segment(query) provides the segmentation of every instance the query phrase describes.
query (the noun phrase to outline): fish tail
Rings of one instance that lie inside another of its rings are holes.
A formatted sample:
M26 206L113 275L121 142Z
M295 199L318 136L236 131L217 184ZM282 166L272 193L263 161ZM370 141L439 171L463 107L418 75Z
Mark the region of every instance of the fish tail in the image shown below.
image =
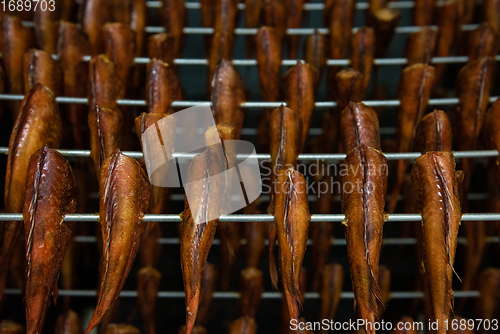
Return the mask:
M404 180L405 171L407 166L407 162L403 160L399 160L397 166L397 168L396 179L393 187L391 193L388 203L387 210L388 213L394 213L397 205L399 193Z

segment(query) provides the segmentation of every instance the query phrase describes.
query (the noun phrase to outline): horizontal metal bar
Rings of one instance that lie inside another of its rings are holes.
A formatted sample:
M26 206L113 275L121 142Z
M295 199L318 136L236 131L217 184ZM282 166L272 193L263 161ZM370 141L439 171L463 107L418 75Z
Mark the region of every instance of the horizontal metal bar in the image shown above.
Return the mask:
M283 104L286 105L286 102L244 102L239 106L242 108L277 108ZM372 107L396 107L400 105L400 100L369 100L362 103ZM459 103L459 98L436 98L429 100L429 106L455 105ZM64 103L87 104L87 98L69 97L56 97L56 102L60 103ZM116 101L118 105L127 106L148 106L145 100L120 99ZM211 102L205 101L175 101L170 104L174 107L190 107L202 104L211 104ZM17 94L0 94L0 100L14 100L19 101L23 99L25 95ZM321 101L319 102L315 102L315 107L321 109L334 107L338 104L333 101ZM489 102L494 102L499 96L490 97Z
M97 291L91 290L59 290L59 295L62 296L85 297L93 297L97 296ZM413 291L403 291L399 292L390 292L390 299L405 299L424 298L423 292ZM184 291L160 291L158 294L158 298L176 298L181 299L186 297ZM213 298L220 299L240 299L240 292L213 292ZM479 291L454 291L454 298L468 298L479 297ZM282 293L280 292L262 292L262 299L282 299ZM120 291L120 297L131 298L137 298L137 291ZM319 299L321 294L313 292L307 292L303 294L306 299ZM21 289L8 289L3 290L5 295L21 295ZM353 299L355 295L351 292L341 292L341 299Z
M233 214L221 216L219 220L223 222L274 222L274 216L267 214ZM142 220L145 222L180 223L181 219L180 215L174 214L146 214ZM500 213L466 213L462 215L462 221L500 221ZM422 221L421 214L388 214L387 222L397 222ZM342 214L313 214L311 217L311 222L342 222L345 216ZM98 221L99 214L67 214L64 219L65 221L94 222ZM18 213L0 213L0 221L23 221L22 214Z

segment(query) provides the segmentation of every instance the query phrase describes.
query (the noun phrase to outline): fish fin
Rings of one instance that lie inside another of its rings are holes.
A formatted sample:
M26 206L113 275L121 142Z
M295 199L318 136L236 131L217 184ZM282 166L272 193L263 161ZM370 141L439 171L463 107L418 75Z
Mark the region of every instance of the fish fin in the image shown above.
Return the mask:
M274 223L269 226L268 238L269 244L269 269L273 287L276 291L278 288L278 276L275 258L274 251L275 242L276 236L276 226Z
M386 304L386 300L383 292L378 283L377 279L370 273L369 278L370 276L369 283L369 288L371 297L369 306L371 311L372 311L376 314L378 313L379 303L384 309ZM371 272L371 267L370 270Z

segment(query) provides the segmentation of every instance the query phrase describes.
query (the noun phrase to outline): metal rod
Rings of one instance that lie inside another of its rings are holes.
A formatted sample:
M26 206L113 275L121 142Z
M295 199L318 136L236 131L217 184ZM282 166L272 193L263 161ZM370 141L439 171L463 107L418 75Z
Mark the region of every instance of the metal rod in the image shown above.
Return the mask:
M97 297L97 291L91 290L59 290L59 295L62 296L85 297ZM399 292L390 292L390 299L405 299L424 298L423 292L413 291L403 291ZM161 291L157 293L159 298L175 298L182 299L186 297L184 291ZM214 292L212 297L219 299L240 299L240 292ZM479 297L479 291L454 291L454 298L468 298ZM280 292L262 292L262 298L267 299L281 299L282 295ZM137 298L137 291L120 291L120 297L133 298ZM21 289L11 289L9 288L4 290L4 294L9 295L21 295ZM308 292L303 295L307 299L319 299L320 297L319 293L312 292ZM341 299L353 299L355 295L351 292L341 292Z
M272 215L264 214L232 214L228 215L223 215L218 219L222 222L271 222L275 219ZM180 215L174 214L146 214L142 220L145 222L180 223L181 219ZM500 213L466 213L462 215L462 221L500 221ZM345 216L342 214L313 214L311 217L311 222L342 222ZM98 222L99 214L67 214L64 219L65 221L86 222ZM387 222L398 222L421 221L422 219L420 214L389 214ZM23 221L22 213L0 213L0 221Z
M277 108L283 104L286 105L286 102L244 102L239 106L242 108L256 108L260 109L265 108ZM396 107L400 105L400 100L369 100L367 101L362 101L365 105L373 107ZM430 99L428 104L431 106L456 105L460 102L458 98L437 98L433 99ZM211 105L211 102L205 101L175 101L170 105L173 107L190 107L202 104L207 104ZM69 97L56 97L56 102L60 103L64 103L87 104L87 98ZM120 99L116 101L118 105L129 106L147 106L146 100ZM0 100L15 100L19 101L23 99L25 95L17 94L0 94ZM333 101L323 101L321 102L315 102L315 107L320 109L336 107L337 103ZM490 97L489 102L493 102L497 100L498 96Z

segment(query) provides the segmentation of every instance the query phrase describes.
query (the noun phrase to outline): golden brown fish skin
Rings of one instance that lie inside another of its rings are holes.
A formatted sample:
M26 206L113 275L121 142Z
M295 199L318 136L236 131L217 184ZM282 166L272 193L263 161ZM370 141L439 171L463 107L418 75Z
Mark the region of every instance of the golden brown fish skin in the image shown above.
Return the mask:
M318 292L320 289L322 272L328 260L333 237L333 223L325 222L310 223L310 233L312 242L311 251L313 262L312 285L311 291ZM320 201L324 198L328 198L330 196L323 196L317 199ZM326 213L321 211L317 213Z
M220 32L214 34L212 38L210 51L209 52L208 63L209 69L208 74L209 74L208 78L209 96L211 93L211 83L214 77L216 67L223 59L229 62L233 59L234 39L234 33Z
M413 22L415 26L428 26L432 24L433 17L434 13L436 0L416 0L413 10L412 15Z
M117 100L125 97L124 85L121 80L114 64L106 55L101 54L97 56L92 57L89 63L89 85L87 94L88 98L89 109L91 110L97 106L114 110L118 108Z
M299 285L300 279L300 274L307 244L308 234L308 230L310 219L309 208L307 196L307 186L306 181L302 174L292 168L288 168L285 170L280 170L277 175L277 183L274 201L274 214L277 232L280 256L280 265L283 287L289 311L290 319L298 319L299 313L299 309L302 305L303 299Z
M300 28L302 23L303 11L303 7L306 0L285 0L286 18L286 28L291 29ZM300 40L300 35L287 35L288 53L288 59L295 59L297 58Z
M109 324L106 328L104 333L107 334L141 334L140 330L135 327L131 325L125 324Z
M458 24L459 17L458 16L458 6L456 0L448 0L437 7L437 17L441 18L437 20L438 32L436 41L435 56L438 57L443 57L450 56L455 45L459 27ZM436 64L435 83L436 88L442 81L446 68L446 64Z
M395 327L391 332L391 334L418 334L417 330L415 329L408 329L410 330L402 329L398 329L398 326L403 326L408 323L414 324L414 320L412 318L405 316L399 320L395 326Z
M162 33L158 34L151 35L148 39L147 47L148 51L147 54L150 59L157 59L162 61L172 66L175 58L173 51L171 46L174 40L172 36L166 33Z
M422 214L422 234L421 247L426 284L429 294L432 311L432 321L439 320L438 334L447 333L443 322L448 319L453 305L452 277L454 272L453 264L456 248L457 236L461 218L460 202L458 192L458 181L456 175L454 155L450 152L428 152L417 159L413 165L412 172L412 182L414 194L416 211Z
M57 151L44 146L31 157L27 172L26 189L26 194L23 211L26 253L26 271L27 275L25 292L26 308L26 333L32 334L41 332L52 294L57 298L57 286L57 282L63 259L71 241L75 222L62 221L66 213L76 213L76 182L69 162Z
M316 78L316 88L321 80L321 78L327 58L326 57L326 38L324 34L320 33L318 29L315 29L313 34L312 34L306 39L303 50L304 57L305 61L315 68L318 74Z
M184 47L184 37L183 28L185 27L187 19L187 12L185 6L184 0L162 0L163 5L162 10L162 15L163 25L165 28L165 32L170 35L174 38L173 51L175 58L180 58Z
M245 28L258 28L260 22L264 0L245 0ZM247 58L251 58L254 52L256 43L253 36L248 36L246 39L246 52Z
M409 34L406 40L405 44L404 53L404 57L407 58L407 66L409 66L417 63L421 63L426 64L430 62L432 56L433 56L436 45L436 40L438 32L429 26L424 26L419 31Z
M415 136L415 151L421 152L423 154L430 151L451 151L452 143L452 133L450 121L446 113L441 110L434 110L433 112L428 114L422 118L417 128Z
M216 175L224 170L223 165L215 152L211 149L206 149L204 152L196 156L191 163L188 170L188 183L192 180L203 180L202 184L198 185L203 188L192 190L199 195L196 203L189 203L186 197L185 202L185 209L182 215L182 228L183 232L181 240L181 267L183 275L185 295L186 295L186 324L187 328L186 333L190 334L194 326L198 311L201 295L201 291L202 271L206 261L216 230L218 223L218 219L200 223L199 221L203 219L199 214L208 214L212 216L219 216L220 209L222 205L222 197L225 185L221 184L217 178L211 179L208 185L208 175ZM192 212L190 208L194 205L205 212ZM207 207L206 202L207 198L211 198L211 205Z
M384 210L387 186L387 161L382 152L374 148L362 144L349 152L344 162L348 170L343 180L344 187L350 183L351 191L342 192L342 211L345 215L344 224L352 284L359 318L364 319L365 323L376 321L378 312L384 305L384 298L383 293L378 283L378 277L379 261L385 215ZM366 324L365 329L368 334L375 334L373 327L370 331Z
M481 9L481 13L485 20L497 34L500 33L500 1L496 0L485 0L482 4Z
M90 131L91 156L94 162L95 171L99 176L102 162L122 146L123 124L123 117L121 111L97 107L91 110L88 115L88 123Z
M488 104L491 86L492 60L488 57L483 57L467 64L459 72L457 78L457 95L459 99L459 104L456 111L456 130L459 134L457 142L457 147L459 151L475 150L483 122L484 115ZM462 204L464 212L468 211L466 200L469 190L470 180L473 168L474 160L467 157L467 159L461 159L461 167L464 173L464 181L461 186L461 190L460 194L463 198Z
M375 51L375 33L373 29L368 27L362 27L352 36L352 50L350 59L352 68L359 71L363 76L364 80L363 87L363 92L367 91L370 79L373 63Z
M271 27L274 29L277 39L281 43L283 43L284 38L286 31L286 7L285 0L264 0L263 13L263 17L264 25Z
M57 46L57 53L63 75L62 95L72 97L86 97L88 84L88 62L83 62L83 56L90 54L90 45L84 32L77 25L62 20L59 24L59 40ZM71 125L71 129L76 149L83 149L84 145L87 141L86 137L87 135L86 131L82 129L81 124L86 121L87 106L79 104L65 104L62 108Z
M25 93L32 89L35 84L39 83L51 90L54 95L57 96L61 95L63 80L63 74L59 62L53 59L50 54L44 51L35 49L32 49L24 54L24 85Z
M236 130L235 139L239 139L240 137L244 117L244 113L240 106L240 104L246 101L245 91L245 87L242 79L238 72L229 61L222 59L215 68L211 88L211 95L212 109L214 113L216 124L228 123L234 126Z
M16 120L10 137L4 193L5 199L4 207L6 213L18 213L22 211L24 202L27 172L30 158L36 151L45 145L58 149L61 142L62 128L58 107L53 94L40 84L36 84L34 88L26 94L21 104L19 116ZM19 240L23 224L19 222L3 222L0 231L0 300L3 293L9 265L15 246Z
M297 61L297 64L289 69L283 77L284 97L288 107L296 112L301 116L303 125L302 130L302 147L304 146L309 130L310 123L315 104L314 98L315 90L315 85L317 74L315 69L310 65L301 61Z
M262 271L254 267L248 267L241 271L240 287L241 294L240 299L241 309L241 313L242 317L246 317L255 318L258 310L258 307L262 298L263 288L263 276Z
M380 150L380 137L378 117L373 108L369 107L362 103L350 102L343 112L342 112L340 124L341 132L341 137L343 144L344 151L348 153L362 144L375 149Z
M355 1L351 0L342 0L340 1L333 1L331 7L325 10L325 22L328 22L330 31L329 42L329 59L345 59L350 49L353 24L355 9Z
M483 22L479 27L469 32L468 49L469 62L486 56L493 57L497 55L499 49L498 42L498 36L492 28L487 22Z
M256 35L256 55L261 95L263 100L269 102L279 101L280 97L281 77L281 66L282 62L281 51L281 41L276 34L275 30L271 27L263 26L258 31Z
M21 325L12 321L8 320L4 320L0 321L0 333L3 334L21 334L25 333L24 327Z
M387 50L393 37L396 28L399 24L401 17L401 13L397 9L391 8L380 8L372 13L372 22L369 26L373 26L375 33L376 39L376 43L375 56L378 58L382 58L386 56Z
M135 45L135 33L129 25L121 23L106 23L103 27L104 42L106 54L110 60L114 63L116 71L122 82L127 88L131 87L130 79L131 77L131 70L136 52Z
M222 32L233 33L235 28L236 28L239 11L237 7L239 0L215 0L216 2L214 16L215 14L213 29L214 27L214 32Z
M149 267L144 267L138 271L137 278L138 303L143 325L143 331L147 334L156 334L155 317L155 307L161 279L161 274L155 268L148 266Z
M201 0L200 3L200 16L201 22L203 27L207 27L214 28L215 14L216 0Z
M134 33L135 45L135 55L140 56L144 55L146 45L145 40L146 36L145 31L147 16L146 0L128 0L124 1L120 0L115 0L113 4L114 14L114 21L129 25Z
M79 22L87 36L91 47L91 55L97 55L102 53L105 51L104 38L102 31L103 25L110 20L112 13L112 3L106 0L84 0L80 7L79 18Z
M320 293L321 303L321 319L334 319L336 314L337 309L341 296L344 275L342 266L336 263L332 263L324 266L322 273L322 284ZM326 333L329 331L322 331L319 333Z
M344 109L348 106L349 102L360 102L364 97L365 93L363 89L363 74L355 69L349 68L338 72L335 76L335 87L337 107L336 108L336 114L340 115Z
M58 317L56 324L55 334L83 334L83 329L79 318L76 312L70 309L66 311Z
M398 89L398 97L400 101L400 106L398 110L397 125L397 132L398 152L408 152L413 150L416 129L423 115L428 102L433 85L435 71L433 67L429 65L418 63L405 68L400 78ZM390 197L388 204L388 212L393 214L396 208L398 196L401 188L408 164L408 160L397 160L396 179Z
M22 25L20 19L16 17L8 15L5 15L3 19L3 34L2 53L3 63L7 76L7 92L14 94L24 94L23 65L23 56L34 44L34 37L31 29ZM19 113L20 103L21 102L15 101L10 103L10 106L13 118L16 119Z
M161 225L154 222L148 222L144 236L139 252L139 259L142 266L146 266L157 267L161 258L162 246L159 241L163 234L161 229ZM152 202L154 198L155 194L153 190L151 192L150 206L149 213L153 214L152 207L153 207ZM154 188L153 184L150 188Z
M258 327L254 319L249 317L243 317L238 319L237 319L230 324L228 333L231 334L256 334L257 332L257 327Z
M484 270L478 275L477 288L480 294L475 303L474 312L475 317L491 320L495 319L495 313L498 308L498 297L500 294L500 269L491 267ZM477 333L489 333L485 330L482 330Z
M196 326L204 326L208 324L213 313L212 304L213 294L216 288L218 275L217 271L216 266L208 262L207 262L203 269L203 276L201 286L201 293L200 304L196 321Z
M103 253L100 268L100 284L98 296L98 303L95 311L86 330L87 334L101 321L105 313L110 309L117 298L124 284L139 249L140 243L145 230L146 224L141 221L149 206L150 191L150 185L146 174L138 162L134 159L126 156L118 150L102 162L99 183L99 203Z
M60 1L58 4L54 4L54 7L52 11L50 10L52 6L49 4L49 10L43 10L41 5L36 6L36 10L34 10L33 18L34 24L34 32L37 44L43 50L51 54L56 54L57 50L58 32L56 20L57 22L61 17L62 9Z
M182 100L182 95L180 82L178 77L173 68L163 61L157 59L153 59L148 63L147 68L146 91L146 98L148 106L148 113L161 113L169 115L175 112L174 107L171 107L172 102Z

